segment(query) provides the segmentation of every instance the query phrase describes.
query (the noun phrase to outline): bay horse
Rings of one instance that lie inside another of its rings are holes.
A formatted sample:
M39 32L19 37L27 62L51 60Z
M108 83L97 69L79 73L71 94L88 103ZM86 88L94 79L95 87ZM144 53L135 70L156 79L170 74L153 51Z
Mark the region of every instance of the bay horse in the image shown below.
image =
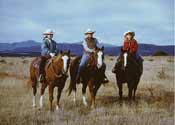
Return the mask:
M128 99L129 101L134 100L135 100L135 96L138 84L139 84L140 78L143 72L143 69L139 67L141 67L143 67L143 63L139 66L139 65L134 56L128 52L123 51L120 56L117 60L117 62L115 66L115 72L112 73L115 73L116 77L117 85L119 89L119 96L121 101L122 99L122 87L123 83L127 83L128 89Z
M50 110L53 111L53 109L52 105L54 88L56 87L58 88L57 93L57 105L56 107L57 111L60 107L61 109L59 102L62 90L64 88L67 77L68 77L67 74L70 62L70 50L65 52L61 51L60 50L60 54L57 55L48 60L48 62L44 68L45 68L45 80L41 83L40 98L40 109L44 108L43 107L43 98L46 87L49 86L49 96L50 106ZM38 70L39 70L35 64L37 64L37 61L40 60L41 57L36 57L32 62L30 66L30 78L29 82L31 85L33 89L33 107L36 107L36 97L38 81L38 75L39 77Z
M86 106L88 106L86 99L86 90L87 86L89 87L90 95L90 107L93 108L94 108L95 104L95 97L99 88L100 88L102 82L103 76L105 74L103 74L106 68L106 66L103 61L104 61L104 47L100 48L96 48L94 53L91 53L84 69L81 74L82 92L83 98L83 104ZM81 57L78 57L73 60L72 61L70 65L70 84L68 90L69 91L68 95L70 95L73 89L74 95L74 104L76 101L76 85L77 83L76 78L79 65L79 64Z

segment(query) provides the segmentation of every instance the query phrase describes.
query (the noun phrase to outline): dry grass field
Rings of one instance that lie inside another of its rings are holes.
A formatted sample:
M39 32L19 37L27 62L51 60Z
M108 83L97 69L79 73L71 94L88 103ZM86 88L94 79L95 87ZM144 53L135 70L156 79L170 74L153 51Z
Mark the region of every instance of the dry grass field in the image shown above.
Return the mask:
M33 58L16 57L12 58L8 57L0 57L0 125L68 125L173 125L174 123L174 57L144 57L144 72L141 78L136 95L136 101L130 105L128 104L127 97L127 87L125 83L124 88L124 101L121 103L119 103L118 97L118 89L116 86L115 76L110 72L115 63L116 57L106 57L105 61L107 65L107 69L106 73L109 78L110 82L108 85L104 86L102 85L98 92L96 100L96 109L91 109L83 105L81 91L82 90L78 89L77 98L77 103L78 104L74 105L73 100L73 95L68 97L66 91L69 83L69 79L68 79L60 100L63 110L57 111L55 110L52 114L49 110L48 101L48 94L47 89L44 98L44 108L42 111L38 110L39 104L39 90L37 97L37 108L34 109L32 106L32 89L26 85L27 83L29 75L29 67L30 63ZM81 89L81 84L77 86ZM55 95L54 102L56 98Z

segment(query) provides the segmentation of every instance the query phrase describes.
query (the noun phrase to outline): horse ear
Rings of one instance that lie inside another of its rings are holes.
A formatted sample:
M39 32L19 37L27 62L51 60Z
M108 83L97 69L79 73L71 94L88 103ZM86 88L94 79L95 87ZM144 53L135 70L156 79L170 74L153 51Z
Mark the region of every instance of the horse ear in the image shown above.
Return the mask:
M123 47L121 47L121 52L124 52Z
M64 52L61 50L60 53L61 54Z
M96 46L95 49L96 50L99 48Z
M103 51L104 50L104 46L102 46L101 50Z
M70 55L70 50L68 50L68 54Z

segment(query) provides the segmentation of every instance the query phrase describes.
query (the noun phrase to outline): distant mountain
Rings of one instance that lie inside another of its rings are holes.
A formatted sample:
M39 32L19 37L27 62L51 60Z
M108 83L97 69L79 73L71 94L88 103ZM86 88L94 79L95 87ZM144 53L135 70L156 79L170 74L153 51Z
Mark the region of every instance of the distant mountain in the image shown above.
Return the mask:
M29 41L25 41L13 43L0 43L0 56L38 56L40 55L41 47L40 49L41 43L37 42L33 40L27 40ZM158 45L146 44L139 44L139 53L144 56L153 55L156 51L160 51L160 50L165 52L169 54L170 55L174 55L174 50L175 46L173 45L162 46ZM80 42L76 42L78 43L58 43L58 50L71 50L71 53L74 55L81 55L83 50L82 46ZM108 44L104 44L105 50L105 54L110 55L119 55L121 46L115 46Z

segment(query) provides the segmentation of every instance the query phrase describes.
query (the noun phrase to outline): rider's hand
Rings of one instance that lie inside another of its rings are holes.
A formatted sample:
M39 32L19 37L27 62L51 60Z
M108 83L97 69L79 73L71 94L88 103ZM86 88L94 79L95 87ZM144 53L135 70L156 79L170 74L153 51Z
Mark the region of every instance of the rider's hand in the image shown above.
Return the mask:
M95 49L94 48L92 52L95 53Z
M50 53L50 56L53 57L55 56L55 53Z

